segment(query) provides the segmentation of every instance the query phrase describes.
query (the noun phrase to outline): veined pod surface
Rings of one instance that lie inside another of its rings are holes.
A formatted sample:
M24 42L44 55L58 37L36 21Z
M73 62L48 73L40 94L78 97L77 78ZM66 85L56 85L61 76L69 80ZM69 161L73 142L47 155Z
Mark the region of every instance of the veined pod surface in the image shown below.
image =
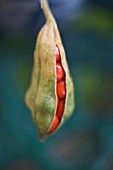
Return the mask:
M50 10L47 0L41 0L41 5L46 18L46 23L43 27L39 33L37 38L36 45L34 53L34 64L32 74L31 83L29 88L26 94L26 102L27 106L31 109L34 122L35 122L39 131L40 139L44 139L57 130L61 125L61 124L69 118L73 112L75 102L74 101L74 96L73 83L71 78L66 60L65 52L62 43L56 22Z

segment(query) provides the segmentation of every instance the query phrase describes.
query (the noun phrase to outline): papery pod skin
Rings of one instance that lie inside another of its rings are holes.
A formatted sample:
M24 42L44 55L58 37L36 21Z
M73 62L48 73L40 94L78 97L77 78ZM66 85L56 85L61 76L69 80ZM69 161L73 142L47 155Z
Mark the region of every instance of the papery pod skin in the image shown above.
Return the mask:
M48 4L47 0L42 0L41 3L44 13L46 17L46 23L41 30L38 35L34 54L34 63L31 82L30 86L26 94L26 103L31 110L34 121L36 124L39 131L40 139L43 139L48 136L48 131L52 123L56 110L56 63L55 50L56 44L57 44L60 50L61 58L62 65L65 71L66 75L66 96L64 113L61 121L59 126L66 120L70 117L73 111L74 107L74 96L73 85L72 80L70 76L68 66L66 60L65 53L57 26L57 25L48 5Z

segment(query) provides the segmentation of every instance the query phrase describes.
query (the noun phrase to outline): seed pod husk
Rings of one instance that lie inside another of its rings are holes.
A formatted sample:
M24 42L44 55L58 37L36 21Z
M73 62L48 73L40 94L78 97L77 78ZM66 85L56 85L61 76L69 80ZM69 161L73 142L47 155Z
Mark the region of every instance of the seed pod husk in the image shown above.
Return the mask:
M26 102L27 106L31 109L34 122L35 122L39 131L40 139L44 139L45 137L49 136L48 131L50 128L54 118L56 111L56 106L57 108L56 102L57 98L56 89L56 63L55 48L57 44L58 46L60 51L61 57L61 62L64 69L66 75L65 79L66 83L66 95L64 112L61 120L59 125L57 129L61 126L61 124L69 118L73 112L74 106L74 96L73 83L71 78L66 60L65 52L62 43L58 29L56 22L50 10L47 0L42 0L41 2L42 8L46 18L46 23L43 27L39 33L37 38L36 45L34 53L34 62L32 74L31 83L29 88L26 94Z

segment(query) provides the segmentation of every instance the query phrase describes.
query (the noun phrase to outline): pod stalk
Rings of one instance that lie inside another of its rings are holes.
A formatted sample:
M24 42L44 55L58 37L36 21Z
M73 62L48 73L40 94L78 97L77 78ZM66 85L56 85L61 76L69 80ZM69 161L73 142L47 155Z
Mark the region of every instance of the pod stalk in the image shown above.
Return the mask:
M51 19L49 18L53 18L53 16L50 8L47 0L40 0L41 6L42 9L46 18L46 20Z

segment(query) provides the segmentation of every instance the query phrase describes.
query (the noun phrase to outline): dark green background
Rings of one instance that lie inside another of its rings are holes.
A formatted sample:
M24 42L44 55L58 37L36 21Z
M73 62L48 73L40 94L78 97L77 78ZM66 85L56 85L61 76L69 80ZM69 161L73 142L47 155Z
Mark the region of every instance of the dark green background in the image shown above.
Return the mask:
M40 143L38 139L37 130L32 120L31 112L29 110L26 106L24 100L25 93L29 85L33 63L33 53L35 45L36 36L45 21L40 5L38 0L1 0L0 3L0 170L82 170L113 170L113 0L62 0L50 1L51 8L57 20L58 24L66 51L67 59L74 82L76 102L76 108L73 115L64 125L60 130L43 143Z

